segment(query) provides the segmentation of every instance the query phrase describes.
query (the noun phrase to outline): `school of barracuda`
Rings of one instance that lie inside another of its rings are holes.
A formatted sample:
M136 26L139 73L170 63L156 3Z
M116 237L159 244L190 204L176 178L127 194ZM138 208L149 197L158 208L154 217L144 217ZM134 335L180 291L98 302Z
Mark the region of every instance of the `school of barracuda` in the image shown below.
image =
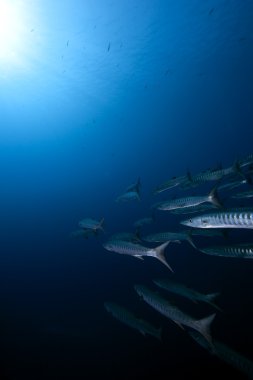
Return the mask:
M103 244L104 250L144 260L149 257L155 259L167 268L170 278L160 278L152 279L151 285L139 284L133 284L133 288L138 296L150 307L182 328L201 346L250 378L253 378L253 361L213 338L211 332L211 325L217 314L223 310L216 303L218 292L206 294L191 288L184 284L171 279L174 271L167 260L166 253L169 243L180 243L186 241L198 252L218 257L242 259L253 259L253 240L230 245L228 241L234 229L253 230L253 206L248 204L253 196L253 183L251 177L253 173L253 155L251 154L240 160L236 160L231 166L224 168L207 169L196 174L187 173L170 179L157 186L152 193L152 197L160 194L165 195L170 189L182 191L189 191L203 185L211 184L209 191L199 190L197 195L190 194L177 197L169 197L162 201L150 204L150 214L133 222L134 231L114 232ZM104 301L104 309L118 320L145 336L149 335L162 342L162 329L153 325L124 306L113 301ZM215 312L209 314L200 319L195 318L174 304L170 302L168 298L171 293L191 300L195 302L199 301L205 303L214 308ZM183 216L178 225L184 228L171 231L157 231L148 235L142 233L143 226L154 225L160 213L169 213L178 217L189 214L188 218ZM70 236L87 238L104 232L104 218L98 220L88 217L79 221L77 230L72 232ZM125 191L116 198L116 202L126 202L141 201L141 182L139 177L138 180L127 187ZM204 237L207 241L211 242L212 237L222 237L227 243L219 245L210 243L202 248L198 246L198 236ZM241 202L247 203L242 206Z

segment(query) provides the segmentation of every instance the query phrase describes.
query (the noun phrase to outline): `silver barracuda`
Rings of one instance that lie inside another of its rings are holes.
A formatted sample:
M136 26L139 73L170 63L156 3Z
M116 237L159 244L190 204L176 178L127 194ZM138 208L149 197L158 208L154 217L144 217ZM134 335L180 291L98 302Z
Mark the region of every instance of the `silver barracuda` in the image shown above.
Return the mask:
M247 358L236 351L232 349L226 345L218 341L214 341L214 352L219 358L238 370L248 376L248 378L253 379L253 361Z
M130 242L118 240L110 240L103 244L103 245L106 250L114 252L121 254L128 255L141 259L143 259L143 257L153 257L157 259L161 262L169 269L173 272L172 268L171 268L167 262L165 257L164 252L169 243L170 242L166 242L154 248L143 247L145 246L138 244L137 244Z
M242 373L244 373L249 379L253 379L253 361L244 356L240 353L232 349L223 343L215 339L212 340L212 347L197 331L191 330L189 334L200 346L209 351L209 353L217 356L217 357L233 367Z
M165 279L157 279L152 281L161 288L165 289L167 291L180 295L189 299L195 302L196 301L201 301L206 303L214 307L219 310L221 310L214 302L214 301L219 295L219 293L214 293L204 294L197 291L188 287L183 284Z
M201 184L205 183L209 181L216 181L220 180L226 176L233 175L242 174L240 164L237 160L233 165L227 168L221 169L216 169L203 171L195 175L191 175L188 171L188 174L187 172L188 180L180 186L184 189L185 189L197 186Z
M248 182L248 180L246 179L242 179L240 180L234 181L226 183L219 185L217 189L219 190L217 191L226 190L231 190L240 186L244 184L247 184Z
M232 198L239 199L252 198L253 196L253 190L249 190L251 191L246 191L238 193L232 196Z
M173 214L181 214L179 215L185 214L189 214L203 212L215 209L217 208L217 206L211 203L203 203L198 205L192 206L190 206L186 208L179 208L169 211Z
M212 341L210 331L210 326L216 314L213 314L205 318L198 320L183 312L178 308L162 297L156 292L152 291L145 286L141 285L135 285L134 287L139 296L152 307L160 313L166 317L172 320L181 327L186 326L198 331L211 345Z
M156 187L154 191L153 192L154 195L170 189L178 186L185 182L187 180L187 176L181 176L179 177L174 177L171 179L167 181Z
M241 208L239 209L229 209L225 211L221 211L204 214L199 215L186 220L179 222L182 224L190 227L201 228L225 228L248 229L253 229L253 208L249 209L250 208Z
M187 231L175 232L163 232L151 234L148 235L143 237L142 238L143 241L155 243L154 242L160 243L168 241L173 242L175 242L188 241L195 249L196 247L191 237L191 232L192 231L188 230Z
M209 255L238 258L244 258L253 259L253 243L249 244L243 243L244 244L240 244L225 246L215 246L207 247L199 249L199 251Z
M126 325L127 325L140 332L143 336L149 335L153 336L159 340L161 340L161 328L157 328L147 321L136 317L134 314L125 308L119 305L112 302L104 302L104 306L107 311L108 312L115 318L117 319Z
M209 202L214 205L218 207L222 207L218 199L218 195L215 187L208 195L202 196L191 196L180 198L173 199L162 203L157 206L157 209L162 210L168 211L183 208L187 209L187 207L190 207L197 206L203 203Z

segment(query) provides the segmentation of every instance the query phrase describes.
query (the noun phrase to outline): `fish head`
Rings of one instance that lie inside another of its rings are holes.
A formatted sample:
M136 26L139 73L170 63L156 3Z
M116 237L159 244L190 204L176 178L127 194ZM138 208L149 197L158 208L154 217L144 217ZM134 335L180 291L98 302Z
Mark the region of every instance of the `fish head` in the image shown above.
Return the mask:
M210 228L212 227L209 222L208 217L207 219L204 215L202 216L198 216L190 218L186 220L181 221L180 224L185 225L189 227L202 228Z

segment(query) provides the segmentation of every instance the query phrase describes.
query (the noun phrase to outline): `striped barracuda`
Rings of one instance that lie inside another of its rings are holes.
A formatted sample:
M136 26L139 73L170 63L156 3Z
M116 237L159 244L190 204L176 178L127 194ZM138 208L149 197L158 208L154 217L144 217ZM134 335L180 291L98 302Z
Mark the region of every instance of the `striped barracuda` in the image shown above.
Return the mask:
M228 364L242 373L244 373L249 379L253 379L253 363L252 361L236 351L232 349L223 343L214 339L212 341L212 347L197 331L191 330L189 334L199 345L210 352L210 353L215 355Z
M251 198L253 197L253 190L249 190L251 191L246 191L238 193L232 196L232 198L240 199Z
M111 302L104 302L104 306L107 311L114 317L123 323L134 329L138 330L139 332L145 336L146 336L146 334L150 335L158 339L159 340L161 340L161 328L157 328L147 321L144 320L136 317L136 316L125 308L121 306Z
M202 212L208 211L213 209L217 208L217 206L211 203L203 203L196 206L190 206L186 208L179 208L169 211L173 214L188 214Z
M222 207L218 199L218 195L215 187L208 195L202 196L191 196L180 198L173 199L169 201L162 202L161 204L158 204L157 209L167 211L184 208L186 209L189 207L197 206L203 203L208 202L218 207Z
M178 177L174 177L171 179L167 181L156 187L153 193L154 195L170 189L180 185L186 181L187 180L187 176L182 176Z
M131 242L120 240L110 240L103 244L103 245L106 250L114 252L121 254L129 255L140 259L147 256L153 257L157 259L161 262L169 269L173 272L172 268L171 268L167 262L165 257L164 252L169 243L170 242L166 242L154 248L150 248L142 246L143 245L133 243Z
M175 242L188 241L195 249L196 247L192 240L191 235L191 231L184 231L180 232L163 232L151 234L143 237L141 239L147 242L157 242L157 243L161 242L161 243L166 241Z
M181 327L184 325L198 331L211 345L212 341L210 331L210 326L216 314L213 314L205 318L198 320L183 312L178 308L162 297L156 292L151 291L150 289L144 286L140 285L135 285L134 287L139 296L147 303L156 310L163 315L168 318L172 320Z
M182 224L190 227L201 228L226 228L249 229L253 229L253 208L249 209L250 208L242 208L240 209L234 209L223 211L214 212L193 217L189 219L179 222Z
M201 301L206 303L212 306L221 311L221 309L213 302L219 294L218 292L214 293L204 294L199 292L184 285L183 284L168 280L169 279L156 279L158 280L153 280L154 283L161 288L162 288L167 291L180 295L189 299L193 301Z
M205 183L209 181L216 181L220 180L226 176L236 174L242 174L240 165L238 161L236 161L233 165L227 168L210 170L203 171L197 174L192 176L189 172L187 173L188 179L188 180L180 186L184 189L185 189L197 186L203 183Z
M246 258L253 259L253 244L247 244L243 243L245 244L239 244L227 246L214 246L198 249L202 252L209 255L239 258Z

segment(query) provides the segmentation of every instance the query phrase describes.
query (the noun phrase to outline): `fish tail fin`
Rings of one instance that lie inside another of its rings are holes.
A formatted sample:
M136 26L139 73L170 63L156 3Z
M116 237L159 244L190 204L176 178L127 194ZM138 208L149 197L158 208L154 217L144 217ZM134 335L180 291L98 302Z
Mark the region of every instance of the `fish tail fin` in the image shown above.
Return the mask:
M219 198L217 190L217 184L210 192L208 197L209 197L210 202L216 206L217 207L221 208L223 207L219 199Z
M201 319L197 321L196 322L197 329L208 342L211 346L212 344L212 339L210 331L210 327L216 315L216 313L214 313L209 316Z
M164 252L166 248L170 242L171 241L168 241L164 243L155 248L154 247L155 253L155 257L163 263L170 271L174 272L166 260L164 253Z

